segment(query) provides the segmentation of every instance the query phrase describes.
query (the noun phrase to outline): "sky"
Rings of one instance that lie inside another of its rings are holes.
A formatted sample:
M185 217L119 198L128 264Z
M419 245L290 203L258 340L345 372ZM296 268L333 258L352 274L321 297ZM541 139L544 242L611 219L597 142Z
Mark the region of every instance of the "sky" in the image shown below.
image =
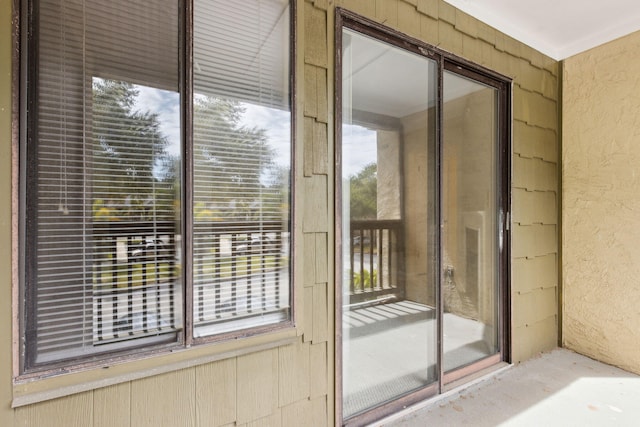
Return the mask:
M291 135L290 112L249 103L242 103L245 111L240 120L240 124L249 128L257 127L265 130L268 137L269 144L275 151L274 162L279 166L290 166L290 139ZM139 85L134 86L140 91L135 103L135 108L141 111L148 111L157 114L160 124L160 131L168 138L168 153L175 155L179 155L181 151L180 144L181 138L180 115L180 93ZM376 132L361 126L345 124L343 128L343 177L346 178L359 172L365 166L377 160Z

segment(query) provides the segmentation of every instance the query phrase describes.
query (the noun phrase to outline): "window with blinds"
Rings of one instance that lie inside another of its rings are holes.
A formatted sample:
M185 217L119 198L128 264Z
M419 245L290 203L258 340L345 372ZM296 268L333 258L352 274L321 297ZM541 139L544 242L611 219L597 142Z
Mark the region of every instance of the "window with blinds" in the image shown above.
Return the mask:
M27 124L23 148L23 286L24 306L23 327L23 372L58 366L80 358L99 359L102 355L140 348L191 343L202 337L220 336L290 320L290 204L291 136L289 20L289 2L280 0L194 0L193 63L183 61L185 2L177 0L112 1L83 0L33 0L30 21ZM193 99L185 97L186 75L193 75ZM193 268L182 268L186 258Z
M194 335L198 337L251 326L277 322L290 316L288 251L290 143L291 125L289 97L289 2L278 0L256 0L237 2L218 0L196 0L194 4L194 97L193 101L194 203Z

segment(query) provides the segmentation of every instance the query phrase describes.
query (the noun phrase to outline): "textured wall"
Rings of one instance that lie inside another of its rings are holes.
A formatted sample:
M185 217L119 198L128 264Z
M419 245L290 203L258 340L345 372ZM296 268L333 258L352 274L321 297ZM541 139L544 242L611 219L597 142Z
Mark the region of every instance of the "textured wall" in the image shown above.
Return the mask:
M93 426L287 425L333 425L333 335L333 183L333 44L334 6L342 6L514 78L512 312L513 360L517 362L554 346L557 339L557 147L557 63L474 19L439 0L324 0L298 1L298 101L296 115L299 129L296 144L298 234L301 238L295 249L301 335L296 343L98 389L11 410L11 325L9 308L11 289L9 244L0 245L0 425ZM0 0L0 193L0 241L10 242L10 78L8 71L10 60L10 0Z
M640 33L636 33L565 60L564 70L563 121L563 290L564 305L563 340L565 347L640 374L640 263L638 259L640 236L640 143Z

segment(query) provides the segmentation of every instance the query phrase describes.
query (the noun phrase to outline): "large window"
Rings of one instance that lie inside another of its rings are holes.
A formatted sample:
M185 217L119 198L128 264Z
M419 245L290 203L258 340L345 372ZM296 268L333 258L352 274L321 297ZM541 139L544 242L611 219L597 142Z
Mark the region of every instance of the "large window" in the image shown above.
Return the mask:
M90 0L36 0L24 2L25 34L29 35L24 51L27 67L23 112L26 118L21 148L21 219L22 373L61 368L72 363L152 348L180 346L250 334L291 323L290 234L291 109L290 98L290 8L287 0L198 0L104 1Z

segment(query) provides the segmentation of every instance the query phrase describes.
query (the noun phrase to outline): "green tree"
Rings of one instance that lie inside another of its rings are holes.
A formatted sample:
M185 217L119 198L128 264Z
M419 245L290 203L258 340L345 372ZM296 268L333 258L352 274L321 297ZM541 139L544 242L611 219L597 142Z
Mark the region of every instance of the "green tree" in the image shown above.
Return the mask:
M135 105L139 92L134 85L128 82L95 78L93 82L92 129L93 142L92 171L93 216L98 220L129 220L170 219L175 217L173 210L175 196L173 162L167 151L168 140L161 132L157 114L136 110Z
M196 198L196 218L199 212L207 212L202 219L239 220L250 220L265 214L265 196L271 193L270 187L262 182L264 176L273 165L273 151L268 144L268 139L264 129L246 127L241 124L241 118L246 109L238 102L227 99L199 95L195 98L194 109L194 188Z
M375 219L377 216L377 166L375 162L367 165L356 174L350 177L350 207L352 219Z

